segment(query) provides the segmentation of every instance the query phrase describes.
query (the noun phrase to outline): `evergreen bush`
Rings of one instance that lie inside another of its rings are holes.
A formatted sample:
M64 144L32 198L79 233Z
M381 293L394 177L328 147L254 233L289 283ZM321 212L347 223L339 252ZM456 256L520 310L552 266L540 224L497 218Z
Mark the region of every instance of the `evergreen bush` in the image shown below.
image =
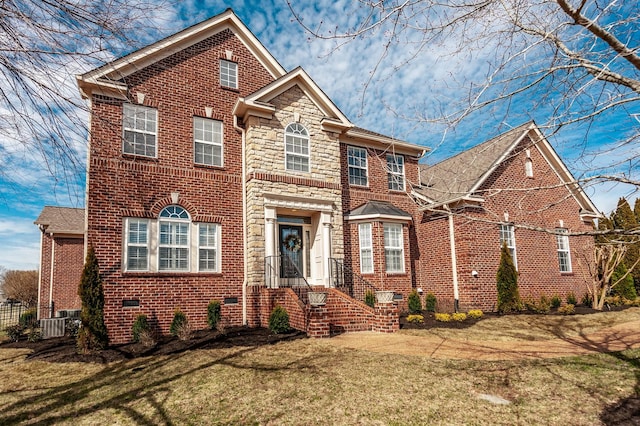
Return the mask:
M582 305L588 307L592 307L593 301L593 300L590 294L588 293L584 293L581 302Z
M561 305L561 300L559 296L557 295L553 295L550 302L551 303L551 307L556 309L560 307Z
M416 290L412 290L409 295L408 298L408 305L409 313L411 314L415 314L420 313L422 309L422 305L420 297L417 291Z
M136 318L133 324L132 329L132 337L134 342L139 343L141 340L141 336L146 332L150 332L151 328L148 322L147 316L144 314L139 314Z
M375 305L375 295L373 291L369 290L367 290L365 294L365 304L373 308Z
M186 316L183 311L178 307L174 312L174 316L172 322L170 326L170 334L177 337L181 340L188 340L190 336L190 328L188 320Z
M77 341L78 348L85 353L106 348L108 344L108 335L103 316L104 304L104 296L102 284L102 280L100 276L98 262L93 247L89 246L78 292L82 303L81 320L81 327L78 332Z
M221 318L221 304L219 300L213 300L209 302L207 309L207 319L209 327L212 330L216 329L219 322Z
M425 296L425 310L429 312L435 312L436 310L437 300L434 294L430 292Z
M571 292L566 295L566 303L568 304L575 305L573 306L577 305L577 299L575 293Z
M505 243L503 243L501 250L500 263L497 274L497 291L498 295L497 308L499 313L506 313L520 310L521 304L517 283L517 272L510 253Z
M611 290L611 295L616 295L631 301L635 300L637 296L636 291L634 284L634 280L632 275L627 273L627 267L622 263L618 265L611 278L611 283L612 285L618 282ZM620 278L626 274L626 276L619 282Z
M284 307L277 305L272 312L269 318L268 324L270 329L272 333L277 334L285 333L290 330L289 319L288 313Z

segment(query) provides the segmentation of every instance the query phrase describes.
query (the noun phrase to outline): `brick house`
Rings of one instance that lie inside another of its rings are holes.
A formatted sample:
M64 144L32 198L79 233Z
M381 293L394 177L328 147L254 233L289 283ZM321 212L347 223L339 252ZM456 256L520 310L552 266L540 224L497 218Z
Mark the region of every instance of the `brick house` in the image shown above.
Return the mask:
M144 312L161 331L167 333L175 308L183 309L194 328L206 327L206 306L212 298L222 301L222 316L232 325L264 326L275 303L287 307L293 325L314 335L369 329L388 331L397 328L397 310L406 307L406 295L414 288L435 292L446 305L455 290L461 306L490 308L496 298L488 284L497 267L501 226L519 225L530 216L518 210L490 225L484 222L487 209L514 202L504 196L481 197L484 190L507 181L525 185L570 181L569 173L533 124L519 128L522 135L510 132L499 156L483 155L486 168L461 198L436 197L433 173L447 164L425 167L418 164L427 149L354 126L301 67L286 72L230 9L223 13L78 77L78 84L92 111L87 178L87 242L95 248L104 282L106 323L112 342L129 341L135 316ZM555 216L537 215L538 223L575 231L589 228L596 209L578 187L555 185L552 193L562 198ZM580 276L567 271L556 275L527 266L524 238L535 238L518 229L515 236L519 246L521 275L537 286L537 278L572 277L563 289L576 287ZM393 293L398 304L370 307L362 303L367 291L385 290ZM533 160L534 178L519 179L514 164L524 155ZM325 306L310 307L307 292L318 289L328 294ZM483 244L473 248L468 241L473 232L483 232ZM535 265L549 267L548 256L558 256L553 245ZM469 267L480 271L475 281L466 278ZM466 215L477 215L481 227L468 223ZM446 219L449 212L465 212L463 216ZM549 287L532 287L531 292L556 289ZM545 242L557 237L544 233ZM450 223L457 233L451 240Z
M520 295L524 298L558 295L563 298L571 291L581 298L585 291L585 282L588 278L587 262L592 262L593 236L575 235L593 230L593 221L600 216L596 208L535 124L531 121L433 166L421 165L420 184L414 191L422 206L422 215L416 223L422 248L419 261L420 282L442 302L447 301L449 306L458 302L463 309L472 307L490 311L495 309L497 298L495 279L502 243L506 242L518 270ZM431 240L427 250L424 238Z
M83 267L84 257L85 209L45 206L34 223L38 226L41 232L40 255L40 265L38 285L38 317L57 316L62 311L75 310L80 308L80 299L78 295L78 287Z

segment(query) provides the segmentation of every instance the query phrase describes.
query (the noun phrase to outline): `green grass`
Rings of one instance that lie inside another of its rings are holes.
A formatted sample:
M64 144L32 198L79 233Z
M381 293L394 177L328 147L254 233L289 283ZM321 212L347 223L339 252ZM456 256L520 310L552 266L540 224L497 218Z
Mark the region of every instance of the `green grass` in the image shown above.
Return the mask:
M607 407L638 392L640 378L640 350L558 359L492 362L439 360L416 356L380 354L339 348L327 341L307 339L254 348L239 347L211 350L197 350L175 355L144 358L104 365L80 363L60 364L26 360L29 351L24 349L0 349L0 424L302 424L468 424L472 425L555 424L599 424L601 412ZM511 401L510 405L495 405L478 398L479 393L495 395Z

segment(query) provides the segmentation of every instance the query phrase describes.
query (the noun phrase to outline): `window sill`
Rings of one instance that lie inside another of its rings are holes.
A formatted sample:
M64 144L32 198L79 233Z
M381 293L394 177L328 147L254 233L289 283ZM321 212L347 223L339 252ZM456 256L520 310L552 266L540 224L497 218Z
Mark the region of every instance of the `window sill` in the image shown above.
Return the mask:
M397 277L408 276L408 275L405 270L404 272L385 272L385 276L388 277Z
M125 153L122 153L122 157L123 159L132 160L141 160L153 162L159 162L158 157L152 157L141 155Z
M371 188L367 185L368 186L353 184L349 184L349 188L350 186L351 188L365 191L371 191Z
M563 276L573 276L576 274L573 272L560 272L560 275Z
M224 275L220 272L191 272L169 271L156 272L146 271L123 271L122 274L125 277L151 277L155 278L172 277L184 276L193 277L221 277Z
M390 190L392 189L388 190L390 194L395 194L399 195L401 194L406 195L406 190Z
M219 87L224 90L227 91L240 94L240 90L238 88L234 88L226 86L220 85Z
M194 167L199 168L211 170L225 171L226 170L225 166L208 165L206 164L194 163Z

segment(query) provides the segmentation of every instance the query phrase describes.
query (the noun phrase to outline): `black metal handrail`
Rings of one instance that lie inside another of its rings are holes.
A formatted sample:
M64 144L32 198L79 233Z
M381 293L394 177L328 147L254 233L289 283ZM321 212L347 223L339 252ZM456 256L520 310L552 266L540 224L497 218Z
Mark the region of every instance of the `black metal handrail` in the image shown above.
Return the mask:
M268 288L280 288L284 287L291 288L297 295L300 300L306 305L308 302L308 297L307 293L312 290L310 285L293 260L287 254L280 254L282 255L270 256L265 257L265 286Z
M375 294L378 289L371 283L355 272L340 259L330 258L330 285L345 294L355 299L368 304L371 306L374 300Z

